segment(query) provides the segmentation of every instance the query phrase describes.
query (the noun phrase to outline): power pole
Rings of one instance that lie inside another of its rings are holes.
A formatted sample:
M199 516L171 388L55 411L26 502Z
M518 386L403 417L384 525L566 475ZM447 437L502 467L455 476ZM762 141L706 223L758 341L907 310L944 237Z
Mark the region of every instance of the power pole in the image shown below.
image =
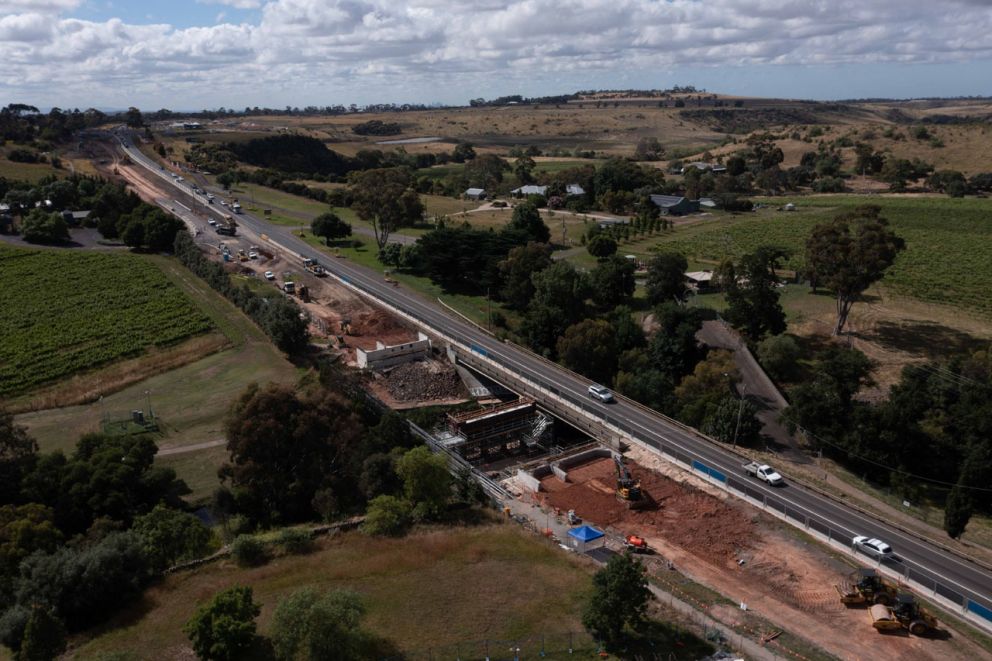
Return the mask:
M743 407L745 399L747 387L747 383L744 383L743 385L737 418L733 440L732 446L736 447L741 420Z

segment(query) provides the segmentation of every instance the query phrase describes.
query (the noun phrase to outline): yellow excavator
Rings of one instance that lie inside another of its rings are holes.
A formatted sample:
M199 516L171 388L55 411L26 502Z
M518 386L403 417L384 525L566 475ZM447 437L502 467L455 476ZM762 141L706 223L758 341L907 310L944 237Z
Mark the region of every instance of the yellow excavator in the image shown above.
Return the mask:
M617 474L617 479L616 492L618 499L626 503L630 509L636 509L644 506L645 502L644 494L641 489L641 484L633 477L628 468L622 455L614 455L615 466Z

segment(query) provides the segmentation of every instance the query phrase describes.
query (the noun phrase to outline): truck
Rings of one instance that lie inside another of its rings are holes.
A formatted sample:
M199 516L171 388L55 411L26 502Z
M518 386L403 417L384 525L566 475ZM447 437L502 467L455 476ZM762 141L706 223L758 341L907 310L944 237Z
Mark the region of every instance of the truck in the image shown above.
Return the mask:
M634 535L628 535L624 537L623 544L625 550L634 553L642 553L647 554L651 552L651 550L645 539L642 537Z
M783 477L767 464L760 464L757 462L752 462L742 465L745 474L763 481L772 486L777 486L783 484Z
M310 258L304 258L304 269L318 277L322 277L326 275L326 273L324 269L317 261Z
M231 207L232 211L236 214L240 214L242 213L242 209L240 204L236 201L231 205Z
M296 286L294 282L286 280L283 285L283 290L286 294L290 294L290 295L294 294L296 290Z

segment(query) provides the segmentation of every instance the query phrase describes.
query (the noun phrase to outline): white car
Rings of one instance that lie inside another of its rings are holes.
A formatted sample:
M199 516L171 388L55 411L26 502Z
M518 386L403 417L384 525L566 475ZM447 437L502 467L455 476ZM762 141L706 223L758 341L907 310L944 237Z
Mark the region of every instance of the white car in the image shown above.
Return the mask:
M249 258L255 260L253 259L258 259L258 253L254 251L250 251L248 254Z
M266 280L272 281L276 278L275 277L274 273L271 271L266 271L263 276L267 279Z
M852 541L853 546L864 553L882 560L892 558L892 548L886 543L876 538L869 538L866 536L855 536Z
M211 218L212 219L208 219L208 224L211 226L215 226L217 225L217 221Z
M613 395L609 389L597 384L589 385L588 391L589 395L605 403L612 402L614 399Z
M772 486L778 486L783 484L783 477L773 468L766 464L760 464L757 462L751 462L742 466L747 475L755 477L767 483Z
M225 206L225 208L228 204L225 200L221 200L220 204L222 205L220 206Z

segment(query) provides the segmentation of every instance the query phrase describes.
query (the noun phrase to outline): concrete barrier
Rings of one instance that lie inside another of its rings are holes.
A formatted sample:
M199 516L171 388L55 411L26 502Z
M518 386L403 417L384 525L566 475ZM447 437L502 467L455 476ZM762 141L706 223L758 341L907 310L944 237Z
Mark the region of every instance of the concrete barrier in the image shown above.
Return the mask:
M376 342L377 348L373 350L364 350L360 348L356 349L356 361L359 368L364 369L382 369L424 358L429 355L431 348L431 340L424 334L418 331L418 340L393 346L387 346L380 342Z
M532 472L528 472L522 469L518 469L517 474L517 478L519 483L522 487L526 488L535 493L540 491L540 479L535 476L536 470Z

